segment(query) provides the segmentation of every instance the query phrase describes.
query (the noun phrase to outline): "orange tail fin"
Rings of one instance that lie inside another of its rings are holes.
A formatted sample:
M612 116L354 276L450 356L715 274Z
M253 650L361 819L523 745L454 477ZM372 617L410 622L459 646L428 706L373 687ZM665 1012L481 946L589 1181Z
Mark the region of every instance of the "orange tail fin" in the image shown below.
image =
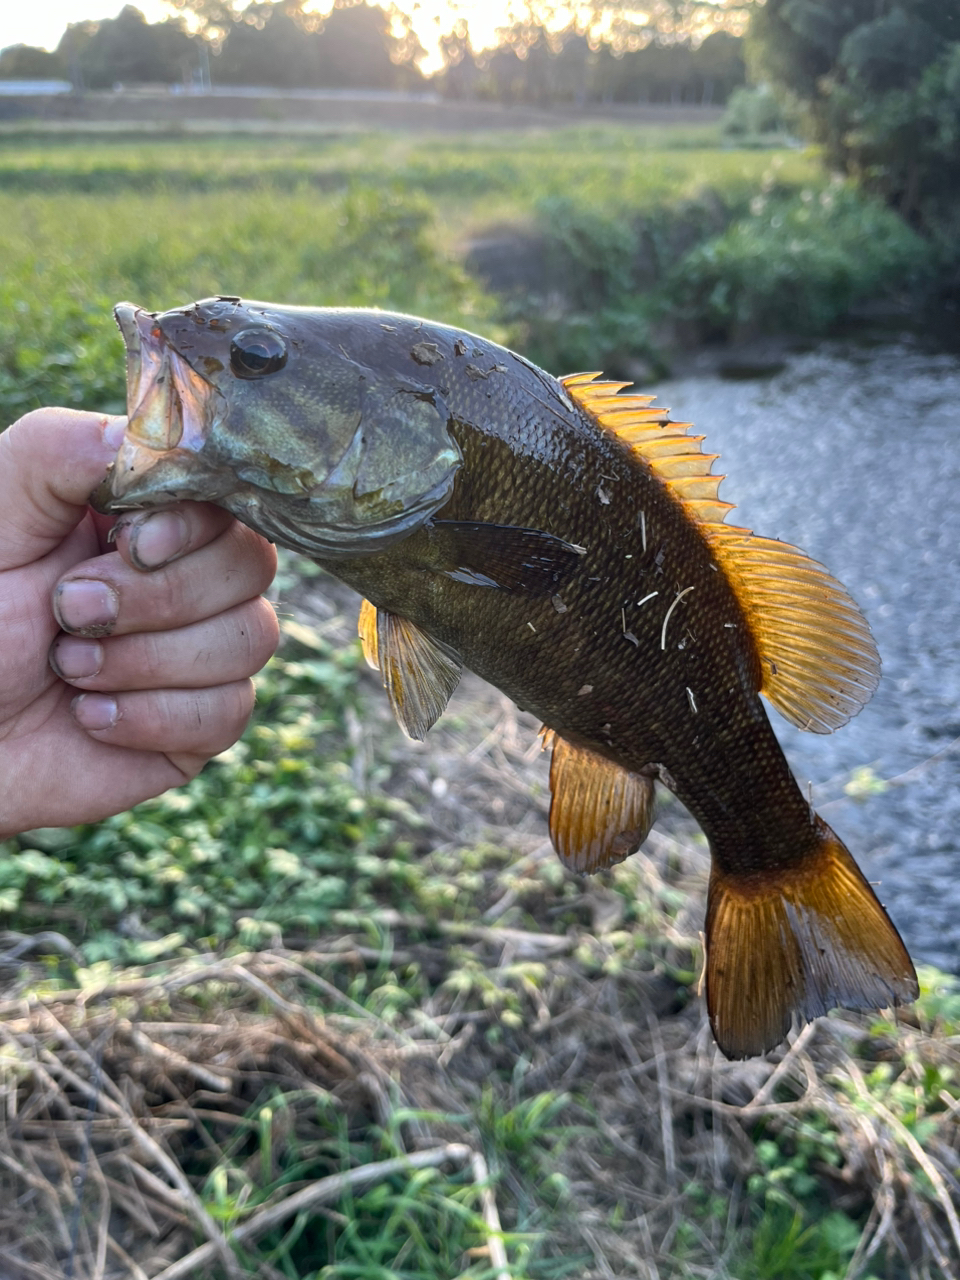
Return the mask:
M907 1003L919 995L916 974L902 940L848 851L825 823L817 817L819 844L814 854L786 870L739 876L713 869L709 888L706 923L706 994L711 1025L718 1044L727 1057L740 1058L761 1053L784 1040L795 1014L810 1020L835 1007L870 1009Z

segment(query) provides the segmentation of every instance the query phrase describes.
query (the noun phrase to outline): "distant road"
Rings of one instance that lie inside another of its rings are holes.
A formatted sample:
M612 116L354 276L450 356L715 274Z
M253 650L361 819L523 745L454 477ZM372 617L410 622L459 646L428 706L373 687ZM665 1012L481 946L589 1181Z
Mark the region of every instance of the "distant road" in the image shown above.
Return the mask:
M163 130L173 127L204 132L224 128L255 132L275 130L311 131L385 129L453 132L566 127L594 122L659 125L714 123L722 114L722 107L687 105L594 105L547 110L523 105L515 106L441 99L435 96L355 91L292 91L221 88L209 95L173 93L167 89L46 95L5 95L0 98L0 124L37 124L56 129L73 128Z

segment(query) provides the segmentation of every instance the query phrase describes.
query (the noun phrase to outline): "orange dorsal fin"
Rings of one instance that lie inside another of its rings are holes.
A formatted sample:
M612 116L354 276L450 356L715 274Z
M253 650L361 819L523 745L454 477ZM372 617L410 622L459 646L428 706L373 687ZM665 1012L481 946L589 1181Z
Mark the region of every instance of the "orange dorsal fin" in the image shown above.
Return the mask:
M395 716L402 730L412 739L422 741L445 708L460 679L462 664L454 651L409 621L375 607L365 599L361 606L358 625L364 656L370 666L379 670Z
M845 589L823 567L794 546L734 528L714 526L702 530L715 557L733 587L745 615L761 662L761 690L785 717L801 728L825 734L843 725L862 708L874 693L880 678L880 659L866 620Z
M670 422L667 410L648 409L649 397L621 396L624 383L595 381L596 375L584 374L562 381L570 397L603 427L613 432L675 496L698 527L739 600L759 656L762 673L760 689L785 717L801 728L826 734L843 725L864 706L878 687L880 660L865 618L844 588L821 566L792 545L754 536L750 531L723 524L733 505L720 501L717 490L722 477L710 473L717 455L702 453L702 437L688 434L690 424Z
M575 404L585 411L603 427L613 432L657 477L680 502L696 523L722 523L733 506L719 499L718 490L724 476L712 474L711 469L717 456L702 453L703 437L688 434L692 424L670 421L669 409L649 407L656 396L619 394L630 384L610 381L597 381L599 374L574 374L559 380Z
M549 730L543 730L544 747L552 746L550 781L552 795L549 819L551 839L560 858L569 869L582 874L588 874L620 862L637 850L648 834L653 819L654 783L652 779L626 770L588 749L576 746Z
M900 937L848 851L821 818L813 817L815 850L780 872L739 876L720 870L714 858L708 895L706 926L706 993L711 1024L718 1043L727 1057L740 1058L764 1052L784 1040L794 1015L810 1020L837 1006L864 1010L894 1006L914 1000L919 993L915 971Z

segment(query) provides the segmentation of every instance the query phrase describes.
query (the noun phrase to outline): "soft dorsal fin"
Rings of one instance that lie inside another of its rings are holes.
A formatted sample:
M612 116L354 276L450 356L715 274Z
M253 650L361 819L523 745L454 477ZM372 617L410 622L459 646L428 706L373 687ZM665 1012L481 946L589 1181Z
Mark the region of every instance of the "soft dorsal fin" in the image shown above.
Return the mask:
M569 869L582 874L591 873L618 863L637 850L648 834L653 818L654 783L652 778L630 772L590 750L573 745L550 730L543 730L544 747L553 746L549 779L552 795L549 819L551 839L560 858Z
M784 716L801 728L826 734L843 725L869 701L879 682L880 660L865 618L844 588L823 567L792 545L754 536L750 531L722 523L733 506L719 499L717 489L723 477L710 474L716 456L701 451L703 437L687 434L690 424L670 422L667 410L649 410L649 397L622 396L623 383L594 381L595 375L583 374L561 381L575 402L601 425L611 431L650 468L694 520L739 599L760 658L762 673L761 690Z
M361 606L358 625L364 656L370 666L379 670L395 716L402 730L412 739L422 741L445 708L460 679L463 664L455 652L409 621L375 607L365 599Z
M560 378L561 383L574 402L604 427L612 432L643 461L684 506L690 516L698 523L721 523L733 506L719 499L718 490L723 476L711 474L711 469L716 456L702 453L702 437L687 434L693 424L670 421L669 409L649 407L656 396L619 394L630 384L610 381L596 381L598 374L586 373Z
M858 713L875 692L880 676L880 659L867 622L843 586L818 563L790 544L755 536L747 530L713 526L702 530L717 560L732 585L745 615L762 665L762 691L779 711L798 727L821 733L832 732Z

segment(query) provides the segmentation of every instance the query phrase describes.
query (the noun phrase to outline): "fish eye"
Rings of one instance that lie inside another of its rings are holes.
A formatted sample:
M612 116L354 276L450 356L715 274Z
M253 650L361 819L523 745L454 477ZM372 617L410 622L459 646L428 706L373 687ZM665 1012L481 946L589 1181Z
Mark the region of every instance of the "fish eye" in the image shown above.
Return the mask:
M274 331L261 329L243 330L232 339L230 350L231 371L239 378L250 379L272 374L284 366L287 359L286 345Z

